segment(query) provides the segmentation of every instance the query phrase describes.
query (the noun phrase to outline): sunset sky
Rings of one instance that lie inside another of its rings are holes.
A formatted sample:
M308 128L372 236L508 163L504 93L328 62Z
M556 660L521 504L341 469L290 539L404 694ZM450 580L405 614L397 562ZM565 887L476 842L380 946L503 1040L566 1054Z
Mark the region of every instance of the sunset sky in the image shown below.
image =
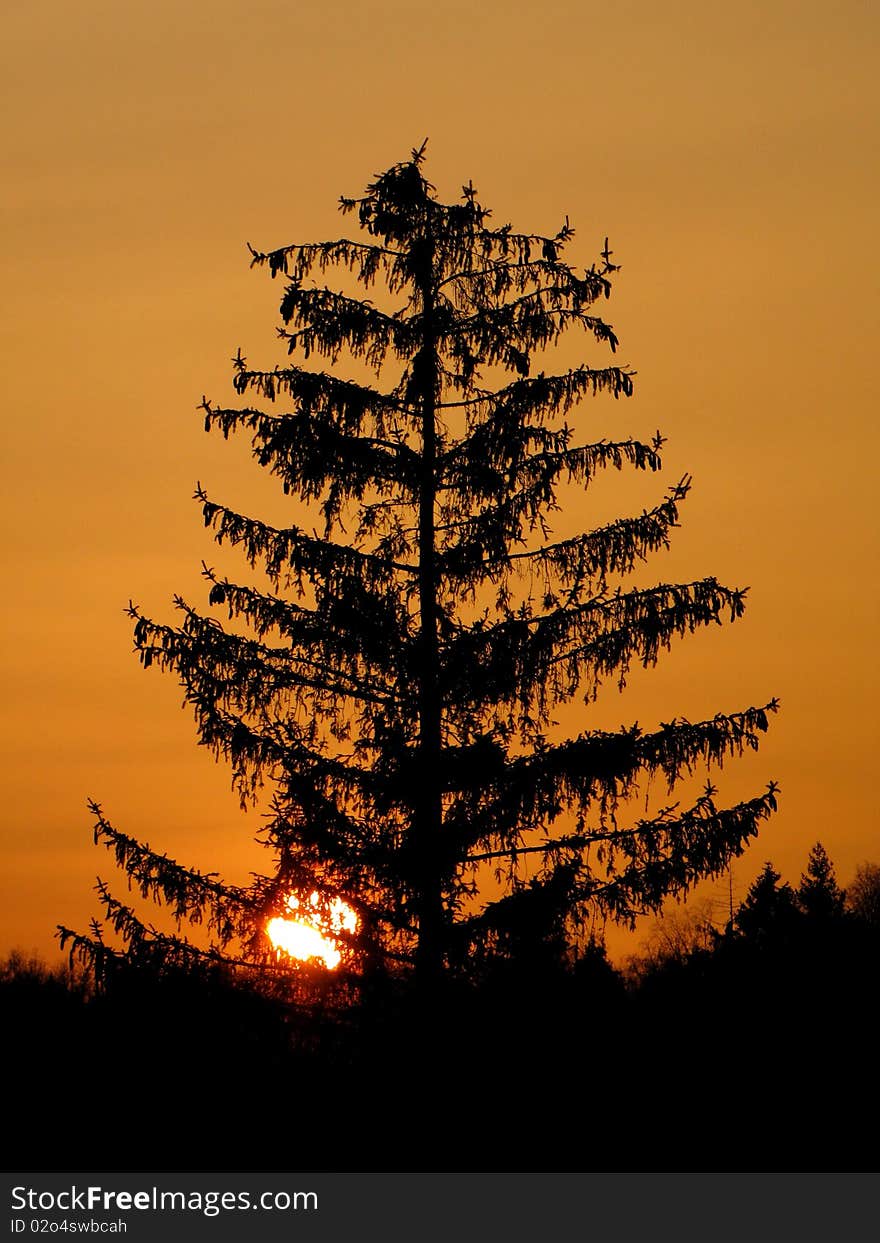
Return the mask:
M281 287L248 266L247 241L262 249L353 232L335 205L429 137L427 174L448 202L471 177L497 223L549 234L569 215L577 233L566 257L588 267L608 239L621 270L603 312L621 339L620 359L637 370L636 395L625 404L599 398L583 408L585 438L666 435L663 480L608 481L596 500L572 500L559 525L570 532L650 503L686 472L695 479L672 550L648 566L653 581L714 576L750 591L744 620L685 641L656 668L570 723L573 728L709 716L780 698L783 706L758 754L728 766L719 783L728 801L781 783L780 810L733 872L740 895L766 858L796 882L812 843L821 838L845 883L862 860L880 861L877 821L877 415L878 8L863 2L615 3L461 3L241 0L45 2L7 10L2 44L4 296L3 856L0 946L53 955L56 923L86 929L95 875L117 878L108 855L92 846L86 797L97 798L116 827L187 863L240 882L270 861L252 841L260 816L241 814L226 771L195 745L193 723L172 677L139 669L124 608L131 597L151 616L172 621L175 591L204 607L201 559L225 565L191 498L197 479L230 505L258 514L267 491L245 442L205 436L196 407L204 395L233 406L230 359L239 347L257 367L282 361L274 335Z

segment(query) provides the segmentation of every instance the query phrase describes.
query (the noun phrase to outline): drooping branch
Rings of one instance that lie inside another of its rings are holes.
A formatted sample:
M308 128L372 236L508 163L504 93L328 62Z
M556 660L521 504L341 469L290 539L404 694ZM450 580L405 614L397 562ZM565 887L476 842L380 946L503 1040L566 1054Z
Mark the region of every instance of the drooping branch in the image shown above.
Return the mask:
M90 799L89 809L95 818L94 839L96 844L103 843L113 854L116 863L137 887L142 896L169 908L178 925L183 921L199 924L206 920L208 929L216 934L221 948L247 932L253 907L252 897L248 890L222 883L215 873L205 874L182 866L166 855L152 851L149 846L116 830L105 817L100 804Z
M219 427L225 436L239 428L251 432L255 460L282 480L285 494L295 493L305 500L318 498L329 486L338 498L335 508L337 513L341 501L362 498L370 488L380 495L408 495L413 489L417 458L405 442L341 431L333 419L307 412L277 416L253 409L233 410L213 407L204 402L206 428Z
M638 783L661 773L670 792L682 778L693 775L699 767L720 768L727 759L758 748L759 736L768 730L770 715L779 709L775 699L767 705L698 722L674 720L647 734L636 725L613 732L593 731L554 745L544 744L524 756L490 755L482 738L473 745L470 765L459 764L455 798L450 802L445 823L455 852L471 861L549 852L561 843L585 845L598 839L595 832L546 839L537 844L525 844L522 834L548 828L563 814L574 814L580 823L596 808L604 821L634 792Z
M323 593L319 607L310 609L292 603L280 595L264 593L219 577L203 563L203 576L212 584L209 594L210 604L226 607L230 619L243 618L261 640L272 631L290 640L292 653L312 653L327 664L334 663L350 674L369 671L372 678L384 679L398 668L405 649L413 640L412 619L392 592L371 589L359 580L347 580L338 593ZM389 640L394 644L389 653Z
M615 352L619 343L613 328L600 318L586 313L573 295L566 299L563 290L541 290L494 307L488 307L462 321L453 320L444 336L445 352L462 366L465 375L476 375L480 367L499 365L522 376L529 375L532 353L556 344L566 330L574 326L580 327Z
M640 822L636 832L623 835L610 844L600 860L611 874L598 883L594 881L585 887L584 897L594 902L605 915L620 922L631 922L639 915L658 912L667 898L674 895L685 897L700 880L716 878L726 870L732 860L740 856L750 840L757 836L761 823L777 809L777 786L772 782L761 796L720 809L715 806L712 787L689 809L683 813Z
M761 823L776 810L777 787L772 783L762 795L720 810L714 803L715 790L710 785L691 807L681 811L673 805L652 818L641 819L631 829L603 829L573 834L533 848L523 847L518 854L536 854L545 860L540 871L513 891L536 895L556 886L563 877L568 888L563 909L583 920L589 912L631 926L638 916L657 912L670 896L685 897L700 880L719 876L757 834ZM461 921L455 931L457 940L477 942L497 929L505 919L505 910L493 901L478 914ZM510 852L489 852L474 862L505 858Z
M438 292L451 285L453 289L451 297L457 307L479 309L511 294L521 294L543 283L562 289L575 289L582 304L586 305L610 294L610 283L604 275L588 269L583 278L578 278L573 268L556 258L560 248L559 240L529 238L529 252L538 242L542 252L539 258L524 258L526 239L520 234L518 241L523 250L523 257L511 260L500 256L486 258L480 266L473 266L473 255L466 256L472 263L443 277L436 286Z
M295 526L280 529L238 513L210 499L199 484L195 496L202 506L205 526L214 528L216 542L242 547L249 565L262 568L276 588L282 582L302 588L306 581L335 590L337 582L340 587L352 576L373 588L394 584L396 573L415 574L417 567L314 536L309 536Z
M564 701L585 685L587 696L592 696L606 676L616 673L621 684L634 659L646 667L655 664L661 651L668 650L673 640L708 624L719 624L725 612L732 622L743 614L745 591L725 588L713 577L687 584L662 584L654 588L613 593L572 607L561 606L546 614L533 615L527 607L497 624L463 628L447 645L444 653L445 689L450 703L457 706L503 703L526 706L535 702L543 715L549 703Z
M366 301L350 298L326 288L304 288L294 284L288 287L280 308L284 323L293 326L291 331L279 330L279 335L286 341L289 354L299 348L307 360L314 352L336 363L344 347L355 358L364 358L369 366L379 371L389 352L397 358L409 358L418 339L418 326L409 319L383 313Z
M580 603L584 592L594 595L606 592L609 577L629 574L638 562L645 561L650 553L669 546L669 532L678 525L679 505L689 491L689 480L684 480L672 488L661 504L635 517L620 519L579 536L531 549L511 552L509 544L497 545L493 539L494 532L491 526L474 530L472 536L445 550L442 559L443 572L467 583L500 582L509 571L516 569L523 574L543 574L547 592L564 591L568 604Z
M472 468L467 474L467 493L462 487L454 488L456 499L443 505L446 512L463 507L468 516L444 524L441 528L446 536L442 552L445 572L469 562L500 561L510 556L510 549L523 545L527 536L537 529L546 538L549 531L547 514L558 507L556 497L558 485L566 482L588 487L598 471L610 468L620 469L627 463L640 470L653 469L655 456L649 447L637 441L605 442L548 453L532 454L522 462L511 462L505 479L484 465ZM496 504L485 504L474 514L475 502L499 495L504 498Z
M372 420L377 435L384 436L387 419L405 414L406 409L396 392L385 393L366 385L357 383L327 372L306 370L292 365L267 371L248 368L246 360L239 350L233 360L234 368L233 387L241 397L251 391L272 402L285 393L297 403L299 409L323 416L335 423L344 434L356 434L363 429L367 420Z
M343 238L327 242L296 244L279 248L263 253L248 245L251 256L251 266L267 266L273 279L280 273L297 281L304 279L315 269L323 272L329 267L342 267L355 273L359 282L369 285L381 269L392 277L404 255L393 249Z

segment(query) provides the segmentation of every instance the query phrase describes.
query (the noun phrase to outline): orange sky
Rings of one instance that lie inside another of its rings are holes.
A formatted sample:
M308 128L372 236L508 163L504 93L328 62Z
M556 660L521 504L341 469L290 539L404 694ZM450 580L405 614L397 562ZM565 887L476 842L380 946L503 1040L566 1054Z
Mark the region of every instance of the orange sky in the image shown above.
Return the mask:
M130 597L167 620L175 590L201 604L200 559L219 560L190 495L198 478L217 496L243 508L262 493L244 445L206 438L194 408L204 393L233 405L228 361L239 345L256 365L273 365L278 286L248 269L246 240L262 248L348 232L334 205L430 135L428 174L447 199L471 176L499 224L553 232L567 212L577 230L571 261L589 265L607 234L622 269L606 312L639 379L630 403L594 402L585 413L597 436L666 434L664 485L691 471L696 483L672 552L652 564L655 579L709 575L752 588L744 621L697 637L600 709L610 724L708 715L780 697L784 706L759 755L728 769L721 788L731 798L759 791L771 776L782 784L781 810L734 874L741 891L767 857L796 881L811 843L821 837L845 881L862 859L880 860L873 779L877 746L877 425L869 410L877 343L877 8L861 2L630 3L455 3L241 0L44 2L7 11L2 50L3 135L4 643L2 951L16 945L50 955L55 923L86 926L95 871L112 878L110 860L91 846L86 796L98 797L116 826L177 857L237 880L266 863L229 789L228 774L199 749L173 680L139 670L123 608ZM595 512L585 505L563 521L588 526ZM607 493L621 513L635 492Z

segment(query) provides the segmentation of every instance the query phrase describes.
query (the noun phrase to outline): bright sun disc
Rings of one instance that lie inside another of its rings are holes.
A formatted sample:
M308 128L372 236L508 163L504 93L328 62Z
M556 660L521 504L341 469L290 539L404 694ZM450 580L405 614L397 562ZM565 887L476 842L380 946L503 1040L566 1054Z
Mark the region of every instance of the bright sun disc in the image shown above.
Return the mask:
M339 897L323 904L318 891L313 891L306 904L296 895L290 895L285 903L293 918L276 917L268 921L266 928L267 936L279 955L283 953L299 961L317 960L330 970L336 970L342 958L336 933L353 933L357 930L358 920L355 911Z

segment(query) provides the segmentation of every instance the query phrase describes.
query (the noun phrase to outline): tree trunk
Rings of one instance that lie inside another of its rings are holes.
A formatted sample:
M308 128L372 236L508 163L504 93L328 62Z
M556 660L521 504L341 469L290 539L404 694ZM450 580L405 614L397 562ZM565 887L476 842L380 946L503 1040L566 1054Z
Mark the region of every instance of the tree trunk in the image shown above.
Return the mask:
M428 235L424 240L423 264L418 279L424 314L424 336L422 348L414 364L417 369L417 391L421 401L422 462L419 505L419 605L420 619L419 702L419 788L416 795L414 828L418 862L418 892L417 903L419 927L416 963L417 977L425 992L432 993L442 971L444 957L442 879L440 848L442 826L441 775L441 707L439 687L438 592L435 539L435 513L437 445L436 412L439 366L433 320L433 239Z

